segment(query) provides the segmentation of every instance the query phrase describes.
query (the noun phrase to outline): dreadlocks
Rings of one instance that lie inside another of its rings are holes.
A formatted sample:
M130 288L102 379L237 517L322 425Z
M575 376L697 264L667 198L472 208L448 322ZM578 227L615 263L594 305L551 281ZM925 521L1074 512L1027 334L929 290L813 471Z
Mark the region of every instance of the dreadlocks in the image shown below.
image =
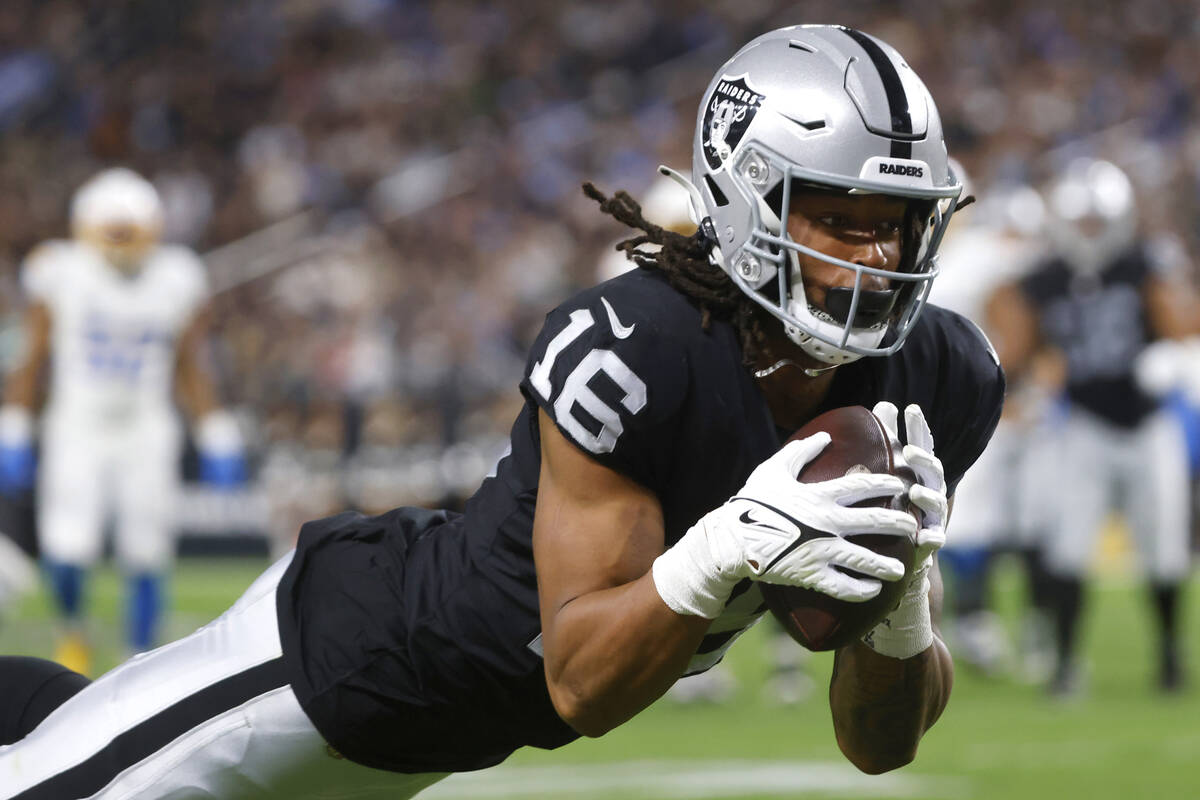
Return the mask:
M615 248L624 252L627 258L641 268L657 270L664 275L670 285L692 300L701 312L702 329L708 331L713 318L729 321L738 333L746 365L770 361L765 355L769 350L760 310L733 282L727 274L709 262L709 253L713 245L701 229L689 236L664 229L645 219L640 206L627 192L620 190L610 199L589 182L583 185L584 194L599 203L602 212L643 233L619 243ZM662 248L656 252L639 248L646 244L658 245Z

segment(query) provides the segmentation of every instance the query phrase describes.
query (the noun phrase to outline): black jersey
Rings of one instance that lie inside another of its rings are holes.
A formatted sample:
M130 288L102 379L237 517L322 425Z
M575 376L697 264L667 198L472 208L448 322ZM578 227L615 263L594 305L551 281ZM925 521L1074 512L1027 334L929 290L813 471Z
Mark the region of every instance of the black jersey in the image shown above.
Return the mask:
M1134 427L1157 407L1157 401L1141 389L1132 373L1136 359L1152 339L1143 296L1144 287L1153 270L1148 254L1140 247L1123 252L1092 277L1080 275L1059 257L1049 260L1029 274L1021 283L1024 294L1037 310L1041 335L1064 354L1067 370L1066 394L1073 403L1118 426Z
M675 543L698 518L736 493L754 467L778 449L784 435L773 423L765 400L747 369L733 328L717 321L704 333L698 310L656 273L637 270L583 292L550 313L533 347L521 386L526 402L511 431L511 449L459 515L403 508L373 519L350 514L306 525L278 595L281 636L290 680L302 705L322 735L342 754L365 765L407 772L458 771L491 766L520 746L557 747L578 737L552 707L544 677L532 531L540 465L538 409L543 409L566 437L594 459L651 489L662 503L668 545ZM902 408L913 401L925 408L951 487L982 451L1000 415L1004 379L990 347L977 328L951 312L930 306L901 352L889 358L867 359L839 368L825 408L889 399ZM765 611L756 585L746 581L736 589L723 615L713 623L688 671L700 671L717 662L730 643Z

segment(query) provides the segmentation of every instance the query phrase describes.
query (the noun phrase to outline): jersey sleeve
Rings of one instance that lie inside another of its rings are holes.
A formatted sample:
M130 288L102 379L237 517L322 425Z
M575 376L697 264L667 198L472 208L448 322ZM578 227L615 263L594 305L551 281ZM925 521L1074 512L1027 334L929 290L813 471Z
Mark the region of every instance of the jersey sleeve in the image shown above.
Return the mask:
M546 412L564 436L592 458L657 492L664 486L675 449L681 410L687 399L689 383L688 357L684 343L666 332L661 313L656 313L646 298L609 288L607 292L588 291L550 313L530 353L521 387L525 397Z
M184 316L191 317L209 300L210 290L207 270L202 260L190 249L172 245L166 252L172 266L172 278L175 285L175 293Z
M69 256L70 244L64 241L49 241L38 245L26 258L22 266L20 277L22 287L30 302L52 305L63 278L64 265Z

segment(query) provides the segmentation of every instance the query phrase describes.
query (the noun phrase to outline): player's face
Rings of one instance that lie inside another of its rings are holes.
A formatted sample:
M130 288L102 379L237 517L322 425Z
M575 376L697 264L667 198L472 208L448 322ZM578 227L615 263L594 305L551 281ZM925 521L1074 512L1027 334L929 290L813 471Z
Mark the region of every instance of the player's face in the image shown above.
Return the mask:
M792 197L787 231L793 240L812 249L849 262L875 268L896 270L900 267L902 234L906 205L905 200L881 195L844 195L828 193L802 192ZM807 300L814 306L826 311L826 294L830 288L854 287L855 272L800 253L799 259ZM888 279L880 276L863 275L862 288L868 290L884 290L891 288Z
M136 270L147 253L157 240L157 231L138 225L123 223L111 223L103 225L83 228L79 233L80 237L101 251L114 266L123 271L131 271Z

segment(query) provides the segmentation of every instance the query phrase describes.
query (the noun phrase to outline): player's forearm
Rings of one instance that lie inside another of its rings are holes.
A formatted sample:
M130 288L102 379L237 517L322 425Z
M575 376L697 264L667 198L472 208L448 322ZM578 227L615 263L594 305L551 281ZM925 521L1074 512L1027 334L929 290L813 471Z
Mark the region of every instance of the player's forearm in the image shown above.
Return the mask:
M11 372L6 377L3 395L3 404L10 406L18 406L32 412L36 411L39 379L40 372L39 365L30 361L26 361Z
M49 358L51 327L51 315L44 304L36 303L27 310L25 321L25 352L17 365L4 379L3 404L19 406L35 413L39 405L39 391L44 370Z
M176 376L176 390L179 404L191 420L198 420L219 407L215 383L208 371L199 364L194 357L181 357L177 365Z
M938 636L931 646L913 658L899 659L881 655L860 642L841 649L836 654L830 689L830 700L837 743L848 759L864 772L878 774L906 765L915 757L920 738L940 716L949 700L953 679L953 665L949 652Z
M598 736L627 721L660 697L682 674L712 621L704 618L678 615L663 603L649 574L628 584L587 594L570 601L555 615L553 625L543 632L547 683L557 711L565 721L585 736Z

